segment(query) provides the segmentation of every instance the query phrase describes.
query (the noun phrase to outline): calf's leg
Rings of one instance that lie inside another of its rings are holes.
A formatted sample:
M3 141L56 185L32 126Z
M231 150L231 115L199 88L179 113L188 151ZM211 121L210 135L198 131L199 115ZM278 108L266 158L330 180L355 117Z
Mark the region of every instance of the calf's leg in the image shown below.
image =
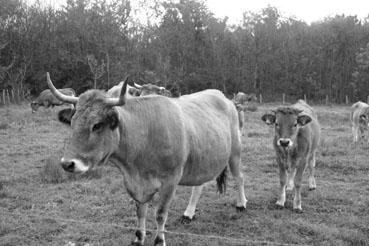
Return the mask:
M316 155L314 151L310 157L309 156L308 162L308 166L309 174L308 178L309 190L315 190L316 188L316 183L314 175L315 173L315 165L316 161L315 157Z
M300 163L300 164L297 168L297 169L294 181L295 189L295 191L293 203L293 209L297 212L302 212L301 201L301 190L302 176L306 165L306 160L304 160L305 163Z
M279 163L279 174L280 184L279 193L279 197L276 203L276 205L280 207L284 207L285 202L286 198L286 192L287 174L287 170L284 168L282 163Z

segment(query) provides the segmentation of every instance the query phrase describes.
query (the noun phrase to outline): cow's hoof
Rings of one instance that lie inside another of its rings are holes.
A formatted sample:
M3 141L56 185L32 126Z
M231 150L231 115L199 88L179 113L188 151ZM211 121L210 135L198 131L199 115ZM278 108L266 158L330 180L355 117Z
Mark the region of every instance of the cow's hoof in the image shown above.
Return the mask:
M293 211L294 213L301 214L303 213L303 210L299 208L294 208Z
M183 224L188 224L192 222L193 219L194 221L194 217L191 219L190 217L183 215L182 215L180 219L180 223Z
M236 206L236 211L238 212L242 212L246 211L246 207L242 206Z
M284 209L284 206L277 203L276 202L275 207L277 210L281 210Z
M136 241L132 241L131 244L131 246L143 246L144 244L140 242Z
M309 192L310 191L316 190L316 187L313 187L309 188Z
M162 239L158 237L156 237L154 241L154 245L157 246L165 246L165 241Z

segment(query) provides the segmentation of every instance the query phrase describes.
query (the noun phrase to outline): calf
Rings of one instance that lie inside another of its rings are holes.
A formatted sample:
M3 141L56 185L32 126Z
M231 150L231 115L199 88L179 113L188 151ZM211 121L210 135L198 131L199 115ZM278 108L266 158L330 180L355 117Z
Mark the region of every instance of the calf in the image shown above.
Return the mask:
M278 207L284 207L286 196L285 190L291 190L294 186L295 190L293 205L293 209L298 212L302 212L301 201L301 185L303 172L308 166L309 174L309 190L314 190L316 186L314 175L316 152L320 136L320 128L316 114L312 108L303 100L299 100L296 104L288 107L280 107L270 113L267 113L262 116L262 120L269 125L274 125L275 129L275 134L273 144L276 153L276 157L279 168L280 184L280 193L279 198L276 203Z
M363 102L359 101L352 105L351 110L350 119L352 123L353 141L356 142L359 140L359 136L360 138L364 137L365 132L368 132L369 120L369 105ZM369 135L368 138L367 136L369 143ZM360 136L359 134L360 131Z

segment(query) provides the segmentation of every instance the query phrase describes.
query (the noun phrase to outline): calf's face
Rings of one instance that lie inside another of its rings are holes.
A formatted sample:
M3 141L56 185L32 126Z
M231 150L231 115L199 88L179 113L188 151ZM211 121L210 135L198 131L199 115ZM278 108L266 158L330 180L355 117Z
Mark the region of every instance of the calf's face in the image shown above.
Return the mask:
M298 115L303 111L290 107L283 107L279 108L271 113L264 114L261 119L268 125L274 125L275 131L275 137L277 146L283 149L291 148L296 142L299 128L307 124L311 121L310 117L306 115Z

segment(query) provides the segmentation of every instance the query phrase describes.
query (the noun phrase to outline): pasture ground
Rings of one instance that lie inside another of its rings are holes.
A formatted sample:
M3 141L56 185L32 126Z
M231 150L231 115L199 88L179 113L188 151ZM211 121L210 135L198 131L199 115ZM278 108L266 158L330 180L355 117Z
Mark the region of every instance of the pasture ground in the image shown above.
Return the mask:
M292 211L292 192L288 193L285 209L279 210L275 208L279 183L278 173L271 142L273 131L260 120L261 115L273 106L264 104L255 112L245 112L246 121L243 136L242 168L245 175L245 187L248 203L246 212L236 212L234 185L232 178L229 179L227 192L224 196L216 193L215 181L205 188L199 203L195 220L189 224L180 224L179 219L186 207L190 194L190 187L180 187L170 208L166 229L170 231L207 235L215 235L227 238L210 238L194 236L170 234L166 235L168 245L269 245L250 241L265 241L286 244L327 245L369 245L369 143L353 144L349 116L349 107L341 106L326 107L316 106L322 128L322 138L317 157L317 191L308 191L306 173L304 177L302 196L303 214L297 214ZM28 105L15 105L13 106L0 108L0 245L128 245L133 238L134 231L121 228L120 226L132 227L136 226L135 207L134 202L126 193L121 175L115 167L109 165L95 170L81 176L68 175L57 166L69 128L56 120L57 108L50 110L41 109L33 115ZM153 208L149 208L147 228L155 229L155 224ZM148 235L145 245L153 245L154 233ZM243 241L233 241L229 239L246 239Z

